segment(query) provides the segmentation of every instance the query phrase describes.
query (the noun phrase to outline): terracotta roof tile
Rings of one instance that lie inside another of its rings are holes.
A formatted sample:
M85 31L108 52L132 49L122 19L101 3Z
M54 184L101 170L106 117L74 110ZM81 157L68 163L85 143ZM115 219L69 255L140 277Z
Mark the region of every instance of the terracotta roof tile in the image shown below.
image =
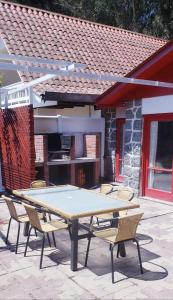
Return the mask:
M87 66L86 72L97 73L108 73L116 75L125 75L165 44L167 42L154 37L128 31L118 28L95 23L58 14L7 2L0 1L0 37L3 38L10 53L44 58L66 60L73 62L85 63ZM45 91L53 91L100 94L112 85L110 82L91 81L82 79L60 78L48 81L43 84L38 85L37 90L40 94ZM25 81L38 77L38 75L20 73L21 79Z

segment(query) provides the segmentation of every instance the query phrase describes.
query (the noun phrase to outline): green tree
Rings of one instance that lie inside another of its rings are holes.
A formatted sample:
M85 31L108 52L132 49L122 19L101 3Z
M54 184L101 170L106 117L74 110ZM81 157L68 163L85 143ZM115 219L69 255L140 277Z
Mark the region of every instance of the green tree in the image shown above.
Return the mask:
M172 37L173 33L173 0L49 0L51 1L45 0L36 1L34 0L12 0L12 2L16 2L27 5L32 6L38 7L44 9L86 19L97 22L110 25L115 26L134 31L142 32L144 33L166 38Z

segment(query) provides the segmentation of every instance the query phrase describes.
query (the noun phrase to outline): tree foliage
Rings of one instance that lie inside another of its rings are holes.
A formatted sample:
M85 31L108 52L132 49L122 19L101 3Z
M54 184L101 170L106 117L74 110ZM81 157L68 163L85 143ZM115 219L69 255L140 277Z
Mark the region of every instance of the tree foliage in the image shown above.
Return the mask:
M34 0L14 0L11 2L17 2L23 4L40 8L73 16L101 23L119 27L126 29L143 33L150 34L160 37L167 38L171 38L173 35L173 0L49 0L51 1L45 0L36 1Z

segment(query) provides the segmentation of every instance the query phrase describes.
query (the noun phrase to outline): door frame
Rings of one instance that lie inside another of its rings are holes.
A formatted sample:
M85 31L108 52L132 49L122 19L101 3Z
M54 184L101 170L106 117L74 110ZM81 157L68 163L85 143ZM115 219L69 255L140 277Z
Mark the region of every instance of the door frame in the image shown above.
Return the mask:
M119 182L123 182L124 178L124 176L120 174L120 160L122 159L121 157L121 153L120 149L121 150L120 146L121 138L121 127L125 124L125 120L127 120L124 118L117 118L116 121L116 143L115 160L115 180Z
M150 140L150 125L152 121L173 121L173 113L169 113L167 114L163 114L145 115L144 118L143 136L142 149L142 166L141 187L141 195L168 201L173 201L173 189L172 192L168 192L155 189L151 189L147 187L148 183L148 170L149 160ZM172 177L172 188L173 186L173 175ZM173 164L172 166L172 171L173 169Z

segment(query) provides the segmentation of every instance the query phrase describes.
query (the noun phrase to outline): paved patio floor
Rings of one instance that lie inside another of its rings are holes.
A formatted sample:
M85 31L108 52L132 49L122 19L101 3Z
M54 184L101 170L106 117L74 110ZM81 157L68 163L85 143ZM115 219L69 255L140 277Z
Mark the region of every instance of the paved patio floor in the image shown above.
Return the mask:
M136 246L129 242L126 247L127 255L125 258L121 258L115 259L115 284L111 284L110 255L109 248L107 244L95 238L92 240L88 263L88 268L84 268L84 262L87 244L87 240L81 240L79 243L79 270L75 272L70 271L70 242L67 230L56 233L57 248L50 248L47 244L43 260L43 269L39 271L40 247L40 236L36 237L32 236L28 252L27 257L23 257L26 238L21 234L20 241L19 252L16 256L14 245L16 239L17 229L17 224L13 221L9 238L10 243L7 248L5 243L5 239L9 215L5 203L0 200L0 299L85 299L173 299L173 208L172 204L142 199L136 199L141 203L140 211L144 211L144 216L138 228L138 237L140 241L142 258L144 270L144 274L140 275Z

